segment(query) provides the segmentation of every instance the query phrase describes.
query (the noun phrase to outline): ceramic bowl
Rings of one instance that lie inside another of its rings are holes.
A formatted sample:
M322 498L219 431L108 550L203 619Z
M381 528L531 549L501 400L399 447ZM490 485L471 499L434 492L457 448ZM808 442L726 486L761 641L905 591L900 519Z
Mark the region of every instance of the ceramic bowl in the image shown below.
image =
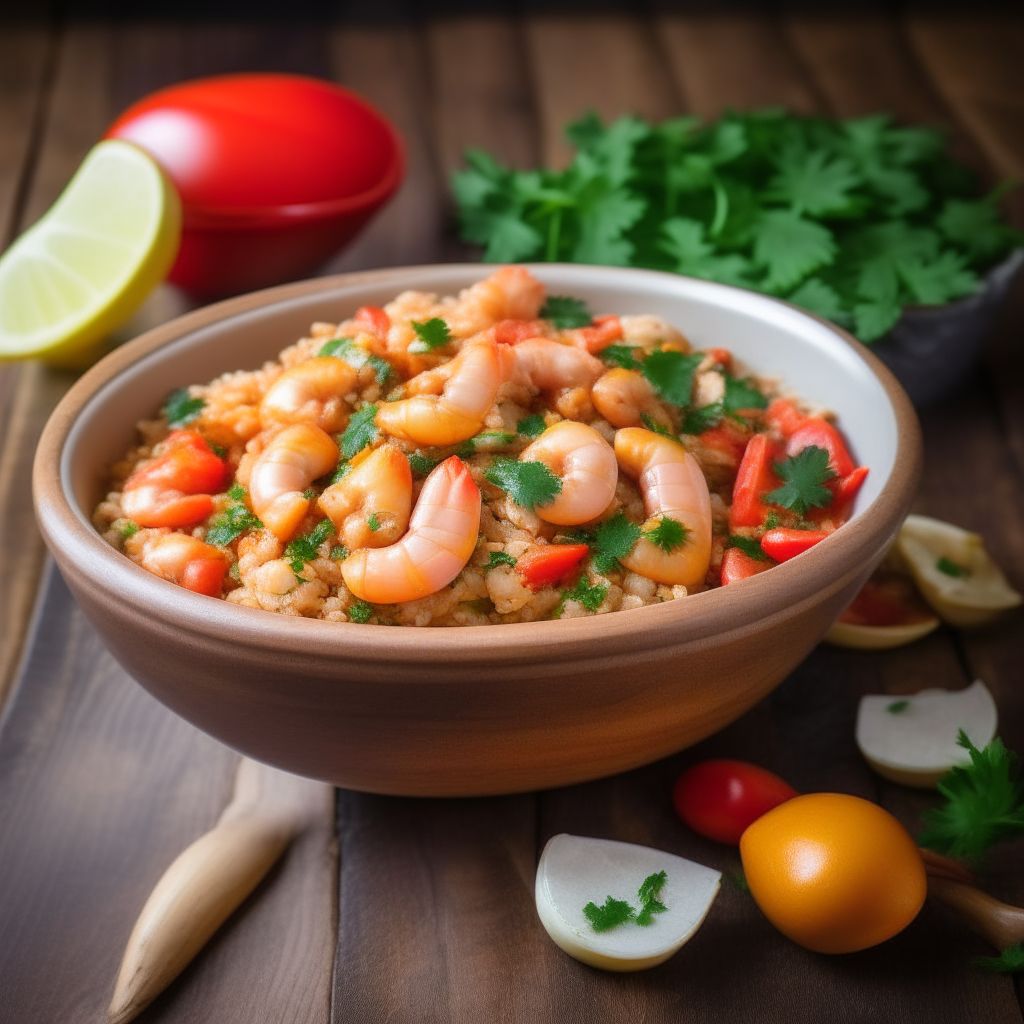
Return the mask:
M483 795L566 785L619 772L669 755L721 729L763 698L802 660L857 592L893 539L915 493L921 462L920 433L911 404L886 367L846 334L782 302L731 287L645 270L545 264L531 268L552 293L579 296L597 312L655 313L677 324L697 347L726 346L755 371L778 378L809 403L835 410L857 459L871 468L850 523L804 555L751 579L674 602L596 617L494 626L426 629L339 624L281 616L190 593L145 572L106 544L89 523L109 465L133 443L135 421L153 414L170 390L232 369L256 367L306 332L311 321L340 321L362 304L382 304L406 288L452 293L491 272L478 264L412 267L319 279L268 290L207 307L155 329L106 357L75 385L51 417L38 447L34 475L36 510L46 541L75 596L115 657L150 693L200 728L255 759L352 789L402 795Z

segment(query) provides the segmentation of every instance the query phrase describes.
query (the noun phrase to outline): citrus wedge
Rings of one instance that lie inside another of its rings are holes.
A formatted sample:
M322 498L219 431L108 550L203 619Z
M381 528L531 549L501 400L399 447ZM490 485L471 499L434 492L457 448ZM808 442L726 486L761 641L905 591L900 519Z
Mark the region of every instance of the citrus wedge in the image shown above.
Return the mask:
M832 626L824 638L825 642L836 646L854 649L874 650L889 649L909 644L933 632L941 623L935 616L924 621L906 624L880 626L849 623L840 621Z
M944 620L955 626L966 627L984 625L1004 611L1022 604L1022 595L1012 588L986 551L981 536L940 520L913 514L907 518L897 538L897 548L924 598Z
M13 243L0 259L0 360L38 357L59 365L85 365L108 333L128 319L167 273L177 254L181 230L181 204L176 192L152 158L129 143L110 139L95 145L51 209Z

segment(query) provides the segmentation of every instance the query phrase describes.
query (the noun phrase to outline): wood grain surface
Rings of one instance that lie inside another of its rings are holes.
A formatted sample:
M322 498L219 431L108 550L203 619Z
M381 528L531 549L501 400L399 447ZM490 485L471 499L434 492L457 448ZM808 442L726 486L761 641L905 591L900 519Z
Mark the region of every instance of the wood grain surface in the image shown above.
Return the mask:
M905 693L982 678L995 694L1006 744L1024 752L1024 616L973 634L944 629L908 648L882 654L819 648L770 698L728 729L690 751L636 772L579 787L500 799L431 802L339 793L336 822L324 820L298 845L142 1021L448 1022L793 1021L1020 1022L1013 980L981 974L968 961L988 948L942 909L929 905L904 934L874 950L841 958L811 955L780 937L728 876L705 926L676 958L639 976L606 975L569 959L547 940L533 910L534 865L547 838L563 831L648 844L735 873L739 855L686 831L670 809L670 785L685 766L707 756L738 756L773 768L802 790L829 789L877 799L913 829L935 796L890 785L869 772L852 743L856 699L863 693ZM518 167L569 159L561 128L587 110L659 117L771 104L850 117L883 109L949 130L955 152L991 181L1024 175L1024 22L971 13L942 18L922 10L827 17L784 6L778 14L681 12L666 3L650 16L622 2L556 16L533 4L522 14L433 16L395 0L333 25L101 22L0 30L0 230L5 241L44 211L113 115L144 92L182 78L226 70L275 69L329 76L363 93L392 118L407 141L410 173L398 197L360 240L330 264L331 271L461 258L467 251L454 234L446 182L466 146L483 146ZM7 581L0 618L0 700L22 649L27 653L0 729L0 1024L101 1021L133 917L169 860L216 819L226 801L237 756L156 705L108 656L53 572L48 574L31 641L22 644L43 559L28 500L28 469L37 431L72 377L28 364L0 368L0 575ZM1017 588L1024 587L1024 284L1019 279L982 364L956 397L923 417L927 461L918 509L980 531ZM1024 843L1011 843L995 853L980 882L999 899L1024 905ZM188 305L182 295L163 288L139 315L135 327L165 320ZM1006 206L1024 228L1024 205L1018 196Z

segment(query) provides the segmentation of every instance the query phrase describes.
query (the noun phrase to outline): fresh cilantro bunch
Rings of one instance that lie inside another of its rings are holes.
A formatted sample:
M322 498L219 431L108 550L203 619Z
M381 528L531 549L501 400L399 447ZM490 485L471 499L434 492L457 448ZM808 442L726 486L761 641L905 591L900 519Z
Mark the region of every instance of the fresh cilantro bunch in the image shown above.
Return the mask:
M727 114L709 125L689 116L654 125L626 116L605 127L593 113L566 128L577 154L567 170L514 171L478 149L466 152L467 167L452 178L463 239L484 246L484 260L496 262L539 260L650 267L746 287L784 298L853 330L864 341L874 341L891 329L907 304L939 305L974 292L982 274L1022 241L1022 236L1003 223L998 210L999 190L983 197L969 172L945 155L943 134L928 128L894 126L885 114L849 120L796 116L777 109Z

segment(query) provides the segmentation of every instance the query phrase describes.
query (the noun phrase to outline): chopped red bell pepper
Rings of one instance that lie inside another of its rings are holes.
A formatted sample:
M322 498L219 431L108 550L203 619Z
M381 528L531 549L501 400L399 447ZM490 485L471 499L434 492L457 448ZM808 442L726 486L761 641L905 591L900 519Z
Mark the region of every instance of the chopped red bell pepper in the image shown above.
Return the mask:
M544 336L544 326L543 321L526 319L506 319L496 323L493 328L494 338L498 344L516 345L522 341L532 338Z
M358 309L354 318L354 322L371 334L375 336L380 340L385 340L389 331L391 324L389 316L383 308L371 306L363 306Z
M778 487L780 483L773 469L777 447L766 434L760 433L754 435L747 444L734 483L729 521L730 529L734 530L738 527L760 527L772 508L762 500L765 495Z
M788 438L807 422L808 417L797 409L794 403L787 399L776 399L770 403L765 415L767 423L782 436Z
M830 468L841 478L849 476L856 467L839 432L832 424L821 418L809 416L800 427L787 438L784 455L791 458L812 445L828 451Z
M786 528L775 528L765 533L761 539L761 549L772 558L779 562L787 561L809 549L830 535L830 531L822 531L802 530Z
M186 565L181 577L181 586L191 591L213 597L220 596L224 578L228 567L227 562L223 557L194 559Z
M721 584L724 586L758 574L772 567L774 563L767 559L755 559L740 549L732 546L725 551L721 567Z
M869 471L868 467L858 467L847 475L837 480L830 481L826 484L833 492L834 498L829 510L833 515L844 519L848 514L850 507Z
M701 442L706 446L720 451L736 463L740 462L747 446L749 434L746 430L731 420L725 419L719 425L708 430L699 435Z
M525 586L535 590L558 582L579 566L591 549L585 544L565 545L553 544L538 548L523 555L518 559L515 569Z
M623 334L620 319L614 315L606 315L593 318L591 326L572 329L568 332L573 344L584 349L591 354L596 354L622 338Z

